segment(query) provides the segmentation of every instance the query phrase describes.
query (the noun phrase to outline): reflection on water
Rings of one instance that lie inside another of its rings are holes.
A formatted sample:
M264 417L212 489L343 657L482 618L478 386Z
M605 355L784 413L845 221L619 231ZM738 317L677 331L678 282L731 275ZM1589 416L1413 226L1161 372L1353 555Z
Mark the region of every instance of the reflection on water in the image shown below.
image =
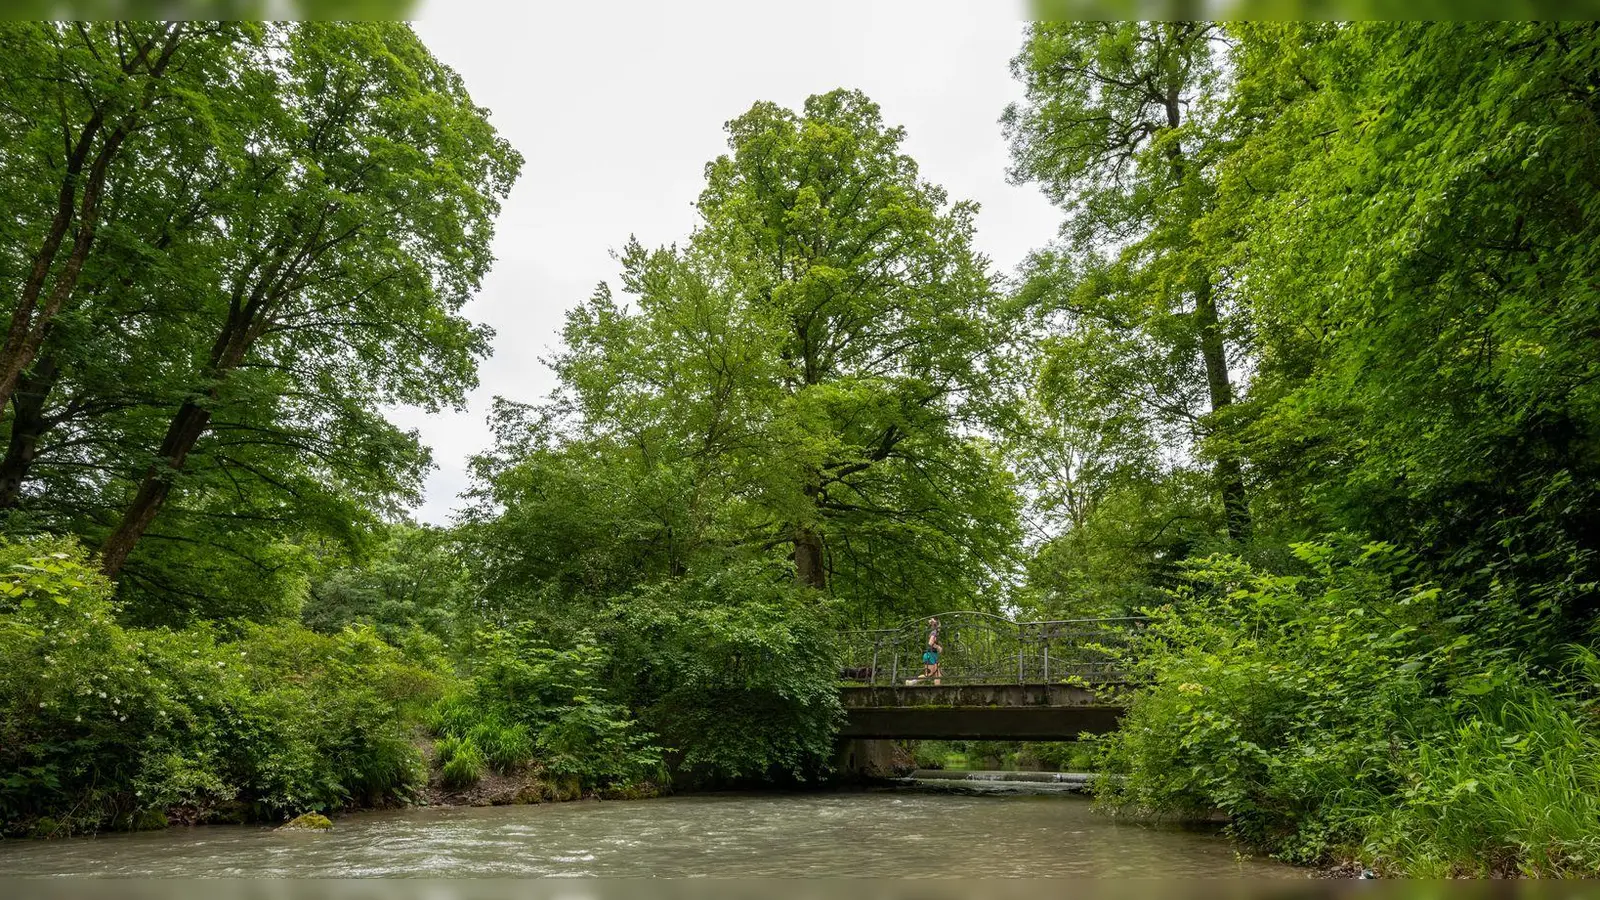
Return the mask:
M588 802L516 807L427 809L356 814L341 818L331 834L279 832L263 828L221 826L0 845L0 875L92 874L122 876L401 876L450 877L601 876L872 876L887 877L1082 876L1201 877L1250 875L1302 877L1304 873L1266 861L1237 858L1230 844L1213 835L1119 823L1092 811L1083 798L1038 793L876 791L826 794L693 796L634 802Z

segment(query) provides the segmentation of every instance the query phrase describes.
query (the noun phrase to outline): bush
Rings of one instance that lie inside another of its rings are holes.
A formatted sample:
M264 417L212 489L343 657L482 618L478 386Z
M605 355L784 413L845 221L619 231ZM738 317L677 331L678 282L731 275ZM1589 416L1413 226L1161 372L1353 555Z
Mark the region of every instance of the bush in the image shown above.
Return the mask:
M599 678L607 655L582 635L570 648L558 649L545 644L534 624L522 623L513 627L480 632L472 656L477 666L462 690L437 702L429 719L436 733L444 737L439 746L460 754L467 745L476 753L476 769L480 772L487 764L504 773L536 761L549 775L574 777L585 786L621 787L660 776L661 757L648 736L628 715L625 709L611 701ZM441 762L450 765L441 752Z
M612 677L620 695L673 752L679 779L702 784L758 780L809 780L823 775L831 763L836 731L844 716L838 696L836 642L826 607L812 592L797 589L788 570L756 564L728 567L707 576L682 578L645 588L614 602L604 638L612 650Z
M1022 752L1046 770L1069 772L1097 772L1101 765L1102 741L1098 739L1082 739L1075 741L1026 743Z
M915 742L912 753L914 766L921 769L943 769L946 765L948 745L944 742L925 740Z
M439 693L437 677L406 663L369 629L319 636L297 625L248 625L230 637L201 626L177 630L125 628L117 622L109 584L90 567L81 549L68 542L0 543L0 763L0 814L8 833L28 833L42 818L54 821L50 833L62 834L149 821L147 813L180 807L187 821L220 816L274 818L289 813L400 799L421 779L420 758L408 739L406 720Z
M1141 686L1119 731L1105 740L1107 765L1127 775L1121 783L1102 782L1102 799L1121 806L1180 816L1226 812L1234 836L1284 859L1302 863L1355 858L1386 871L1428 875L1524 872L1542 874L1600 874L1599 740L1580 703L1595 690L1587 675L1564 694L1536 682L1502 650L1474 644L1472 615L1445 613L1466 606L1429 585L1407 584L1409 558L1386 544L1356 545L1344 539L1295 547L1309 575L1264 574L1233 558L1214 558L1193 566L1189 583L1157 611L1134 660Z

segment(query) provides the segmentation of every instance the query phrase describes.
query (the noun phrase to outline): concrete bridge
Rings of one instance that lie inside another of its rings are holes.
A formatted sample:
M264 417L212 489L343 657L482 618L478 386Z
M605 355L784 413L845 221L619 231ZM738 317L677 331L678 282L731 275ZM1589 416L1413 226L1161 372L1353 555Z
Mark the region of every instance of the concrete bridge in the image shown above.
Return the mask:
M1100 734L1114 730L1120 717L1119 688L1125 683L1124 662L1133 638L1145 623L1141 617L1016 622L990 613L959 611L913 620L895 628L842 633L846 660L841 672L841 698L848 717L840 737L851 739L1072 740L1084 733ZM930 672L923 660L932 628L929 619L938 620L939 668Z
M1030 740L1047 741L1075 740L1083 733L1100 734L1115 730L1123 708L1110 697L1115 688L1096 689L1082 686L1061 684L1057 685L955 685L902 687L846 687L840 690L848 718L839 735L846 739Z

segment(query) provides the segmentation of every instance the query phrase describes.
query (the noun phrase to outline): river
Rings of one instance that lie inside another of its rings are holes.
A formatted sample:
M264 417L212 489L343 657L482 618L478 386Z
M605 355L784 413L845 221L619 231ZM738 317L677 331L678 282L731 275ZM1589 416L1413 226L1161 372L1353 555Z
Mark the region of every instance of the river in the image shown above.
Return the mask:
M575 876L756 877L789 876L964 877L1010 876L1189 877L1275 876L1304 877L1304 873L1269 861L1238 858L1230 843L1213 834L1115 821L1093 811L1085 798L1037 786L953 790L924 787L829 793L697 795L628 802L585 801L531 806L431 808L359 813L338 818L332 833L281 832L262 827L214 826L47 841L0 842L0 875L209 876L377 876L476 877Z

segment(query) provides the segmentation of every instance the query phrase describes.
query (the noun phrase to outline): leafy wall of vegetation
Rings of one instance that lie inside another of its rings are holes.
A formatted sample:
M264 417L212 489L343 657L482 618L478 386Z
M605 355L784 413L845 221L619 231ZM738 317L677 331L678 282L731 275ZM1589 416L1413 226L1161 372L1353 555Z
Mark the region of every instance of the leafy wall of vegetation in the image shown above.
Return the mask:
M0 813L8 833L56 836L107 827L138 828L165 825L170 814L188 822L272 820L310 809L402 802L426 779L407 726L440 695L444 678L425 660L410 659L366 628L321 635L294 623L240 624L234 628L144 629L118 624L123 608L112 599L112 587L71 540L0 543L0 773Z
M552 395L531 404L502 399L455 527L404 524L429 455L381 414L387 404L460 405L490 336L460 314L488 268L495 215L521 164L459 82L402 24L0 23L0 287L7 324L0 353L1 812L11 832L51 833L188 818L265 816L403 799L422 784L419 746L433 754L445 787L534 770L582 790L811 781L827 773L839 711L829 633L959 606L1045 617L1151 613L1131 715L1096 765L1127 776L1107 797L1116 808L1172 815L1227 813L1241 841L1297 862L1357 859L1392 872L1600 874L1593 706L1600 456L1600 81L1600 29L1591 23L1041 23L1011 65L1024 96L1002 116L1016 182L1036 185L1063 209L1063 229L1006 278L973 249L977 210L923 177L896 126L860 91L822 92L794 111L761 101L727 123L727 151L708 164L695 230L670 247L622 246L619 277L569 312Z
M1600 421L1593 362L1600 358L1595 243L1600 170L1589 151L1600 127L1595 75L1600 33L1592 24L1038 23L1013 65L1028 97L1007 112L1017 178L1037 182L1068 214L1061 238L1028 263L1019 296L1036 320L1041 358L1030 404L1039 440L1021 440L1024 462L1055 488L1040 499L1064 526L1032 559L1029 590L1042 610L1152 611L1157 621L1140 661L1148 681L1104 762L1128 776L1114 802L1164 814L1227 812L1240 839L1291 860L1358 858L1389 872L1577 874L1600 871L1595 853L1593 667Z

